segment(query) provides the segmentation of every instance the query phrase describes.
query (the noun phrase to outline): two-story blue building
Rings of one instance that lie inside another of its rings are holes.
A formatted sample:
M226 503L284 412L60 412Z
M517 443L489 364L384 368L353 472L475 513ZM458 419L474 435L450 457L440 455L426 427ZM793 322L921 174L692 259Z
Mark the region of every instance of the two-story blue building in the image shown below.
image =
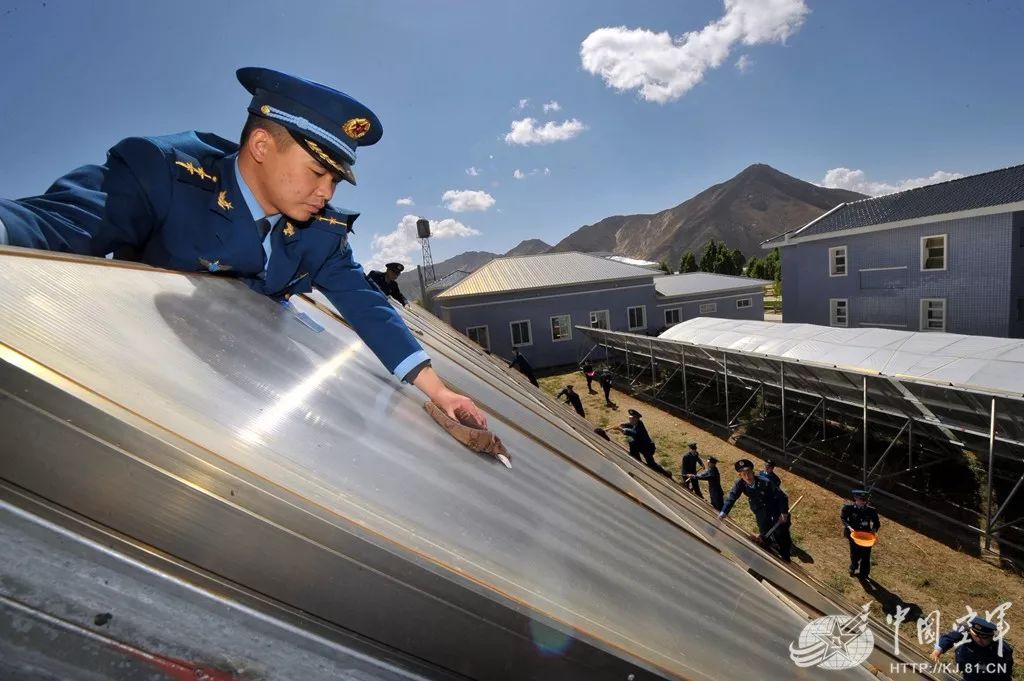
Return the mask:
M902 192L842 204L804 226L764 242L763 248L781 248L783 316L785 323L809 323L844 327L875 327L1007 337L1024 337L1024 164Z
M747 319L762 319L764 281L703 273L666 276L656 271L584 253L570 252L495 259L436 297L434 308L442 319L489 351L504 357L511 357L513 347L519 347L534 367L540 368L575 363L591 348L592 342L574 329L575 325L638 333L651 333L698 315Z

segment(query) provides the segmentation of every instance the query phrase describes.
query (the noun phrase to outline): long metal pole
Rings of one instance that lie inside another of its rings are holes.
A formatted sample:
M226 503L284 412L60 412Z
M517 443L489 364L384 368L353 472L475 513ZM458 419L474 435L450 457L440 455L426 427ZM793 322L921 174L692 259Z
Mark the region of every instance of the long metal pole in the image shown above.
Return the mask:
M780 363L780 382L781 404L781 427L782 449L784 455L786 452L787 437L786 432L786 411L785 388L785 363Z
M726 416L725 425L728 429L730 421L729 393L728 388L728 372L727 355L723 351L723 365L724 385L725 407Z
M688 397L687 379L686 370L686 351L685 346L681 346L681 351L682 383L684 402L684 409L689 415L690 411Z
M910 425L908 431L908 468L913 468L913 420L911 420Z
M651 386L653 387L657 382L657 376L654 353L653 350L653 341L649 341L649 351L651 363Z
M993 494L993 480L995 464L994 455L995 435L996 413L996 399L994 396L991 401L989 439L988 458L987 493L986 519L985 536L985 547L988 551L991 547L991 540Z
M867 490L867 470L868 448L868 419L867 396L867 376L865 375L862 380L862 397L863 419L862 456L863 487Z
M823 395L821 403L822 434L822 441L826 441L827 437L827 430L826 432L827 425L826 404L826 400Z

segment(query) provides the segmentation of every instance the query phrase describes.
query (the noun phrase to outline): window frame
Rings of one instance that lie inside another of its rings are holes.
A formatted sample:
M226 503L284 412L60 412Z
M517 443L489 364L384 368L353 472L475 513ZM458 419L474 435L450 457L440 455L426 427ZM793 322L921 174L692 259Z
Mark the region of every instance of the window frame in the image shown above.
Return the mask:
M717 313L717 301L714 302L702 303L698 305L698 311L700 315L713 314Z
M944 233L925 236L920 237L920 272L942 272L947 270L949 257L949 243L948 234ZM943 258L943 266L940 268L926 268L925 265L928 258L926 248L926 240L942 238Z
M849 298L829 298L829 326L836 328L849 328ZM838 321L838 315L836 307L836 303L842 303L844 307L844 320L841 325Z
M640 305L636 306L630 306L626 308L627 322L627 327L629 331L645 330L648 328L647 324L646 305ZM637 309L641 310L643 326L633 326L630 317L630 312Z
M551 334L551 339L554 343L570 341L572 340L572 323L571 314L567 313L565 314L549 316L549 327ZM556 319L563 319L563 318L568 320L566 331L568 336L561 338L555 338L555 334L554 323Z
M509 322L510 338L513 347L523 347L532 346L533 344L532 322L528 319L523 319L519 320L514 320ZM529 342L522 343L516 343L513 329L515 324L526 324L527 332L529 336Z
M465 334L467 338L489 352L490 350L490 338L488 325L475 325L477 326L466 327ZM484 333L486 337L487 343L486 345L480 343L470 336L470 330L484 329Z
M752 307L752 298L741 298L736 300L736 309L746 309ZM741 303L746 303L743 305L739 304Z
M595 328L607 330L611 330L610 317L610 312L607 308L602 310L594 310L589 312L590 323L590 328ZM603 327L594 326L595 315L603 312L604 320L606 325Z
M668 308L663 311L664 315L664 323L666 327L681 323L682 311L682 307L671 307L673 308ZM668 316L670 312L676 313L677 321L671 322L669 321Z
M848 248L847 244L828 248L828 269L830 278L843 277L848 276L850 270ZM843 273L838 273L834 272L835 266L835 258L842 250L843 264Z
M946 298L921 298L919 304L919 330L923 332L946 332L948 315L948 304ZM927 321L926 314L929 303L935 303L937 302L941 303L942 315L942 329L931 328L927 328Z

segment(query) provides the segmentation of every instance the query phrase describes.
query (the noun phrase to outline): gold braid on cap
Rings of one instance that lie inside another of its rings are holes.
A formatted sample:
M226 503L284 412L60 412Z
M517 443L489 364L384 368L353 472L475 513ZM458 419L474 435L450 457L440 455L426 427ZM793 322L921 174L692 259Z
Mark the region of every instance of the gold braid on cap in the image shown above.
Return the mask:
M311 140L305 139L304 141L311 151L321 160L329 165L343 175L347 175L347 173L343 167L322 150L320 146Z

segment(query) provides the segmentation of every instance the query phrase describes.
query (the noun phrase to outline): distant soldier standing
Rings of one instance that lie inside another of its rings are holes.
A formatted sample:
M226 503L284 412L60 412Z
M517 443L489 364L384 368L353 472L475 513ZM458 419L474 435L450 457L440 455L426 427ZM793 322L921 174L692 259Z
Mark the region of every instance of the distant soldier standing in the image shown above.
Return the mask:
M721 511L723 507L723 490L720 483L720 472L717 467L718 459L712 455L707 460L708 466L705 470L692 476L694 480L706 480L708 483L710 502L714 510Z
M781 479L775 472L776 462L772 459L767 459L764 463L764 469L758 475L772 482L777 486L781 488Z
M514 354L514 359L509 363L509 368L517 368L529 381L534 386L539 387L539 386L531 365L519 351L517 347L513 348Z
M683 478L683 486L699 497L704 498L700 488L699 478L695 477L699 469L704 469L704 464L697 450L697 443L693 441L688 443L688 451L682 456L681 463L681 474Z
M596 394L596 392L591 385L597 376L592 363L589 359L583 362L581 369L586 379L588 392L590 394Z
M867 503L869 493L862 489L855 489L851 491L854 502L845 504L842 508L840 516L844 526L844 536L848 539L850 552L850 562L849 573L851 577L859 575L860 580L865 580L869 577L870 567L871 546L863 546L856 543L850 531L877 533L880 526L880 520L876 509Z
M599 382L604 394L606 406L614 406L610 399L610 391L612 387L612 377L610 372L606 368L600 376Z

